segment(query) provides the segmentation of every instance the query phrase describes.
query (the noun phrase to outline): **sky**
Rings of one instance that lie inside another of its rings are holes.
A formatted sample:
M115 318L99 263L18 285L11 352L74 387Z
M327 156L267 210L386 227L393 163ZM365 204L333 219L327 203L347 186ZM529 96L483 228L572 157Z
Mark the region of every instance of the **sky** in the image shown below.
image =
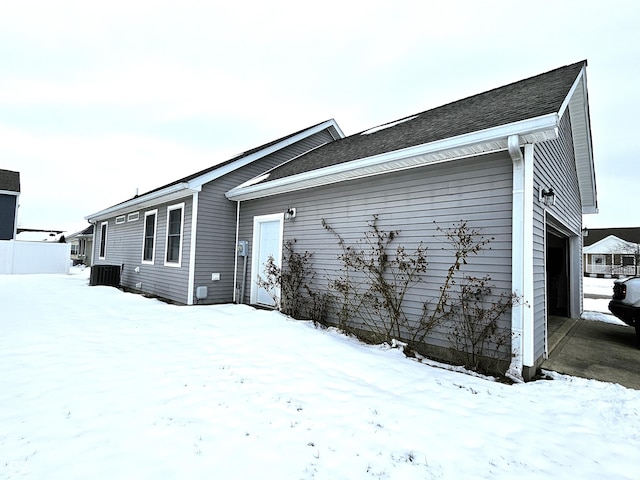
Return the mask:
M599 214L585 216L583 225L589 228L640 226L640 220L629 211L640 202L640 162L636 162L634 141L640 100L635 86L640 73L640 31L636 26L640 3L633 1L447 1L326 1L316 4L294 1L267 2L248 0L243 2L115 0L111 2L0 0L0 168L21 172L21 190L18 227L77 231L88 225L83 217L225 160L237 154L333 117L346 136L480 92L586 59Z

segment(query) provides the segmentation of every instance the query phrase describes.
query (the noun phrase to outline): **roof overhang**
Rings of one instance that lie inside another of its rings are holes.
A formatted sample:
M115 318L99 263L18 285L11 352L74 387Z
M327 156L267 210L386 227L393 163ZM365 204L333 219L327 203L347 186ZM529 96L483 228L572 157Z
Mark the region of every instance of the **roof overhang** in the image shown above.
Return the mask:
M559 112L559 117L563 116L565 112L569 112L574 148L574 154L582 205L582 213L587 214L598 213L596 184L590 122L588 98L586 79L586 70L584 66L576 79Z
M160 203L170 202L190 196L195 192L200 190L201 187L191 188L188 182L184 182L167 187L129 200L100 211L85 217L86 220L92 223L140 209L156 205Z
M509 136L518 135L521 145L551 140L558 138L559 117L556 113L546 115L416 146L372 156L270 181L263 177L259 183L248 182L227 192L226 198L236 201L244 201L279 194L360 178L413 168L431 164L506 150Z

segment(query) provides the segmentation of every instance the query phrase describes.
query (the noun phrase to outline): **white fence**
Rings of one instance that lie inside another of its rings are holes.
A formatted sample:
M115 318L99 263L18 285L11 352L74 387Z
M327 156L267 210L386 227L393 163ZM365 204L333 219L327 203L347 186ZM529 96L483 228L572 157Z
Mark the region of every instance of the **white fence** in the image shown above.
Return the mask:
M51 273L60 273L65 274L69 272L70 262L70 244L62 243L30 242L9 240L11 241L0 241L0 274L28 274Z

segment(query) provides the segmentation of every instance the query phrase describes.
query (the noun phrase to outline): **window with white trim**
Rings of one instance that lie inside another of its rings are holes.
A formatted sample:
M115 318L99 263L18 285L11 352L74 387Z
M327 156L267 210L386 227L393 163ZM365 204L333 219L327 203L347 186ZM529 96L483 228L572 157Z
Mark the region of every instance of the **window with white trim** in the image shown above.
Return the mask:
M183 203L167 207L167 229L166 250L165 265L180 266L181 262L182 240L183 237L184 203Z
M101 259L105 259L106 257L107 235L108 226L108 222L102 222L101 225L99 257Z
M153 210L144 213L144 227L143 250L142 263L154 264L155 253L157 218L157 210Z
M128 222L137 221L139 218L139 212L131 212L133 213L129 213L127 219Z
M115 222L116 224L120 224L125 223L125 216L123 215L116 217Z

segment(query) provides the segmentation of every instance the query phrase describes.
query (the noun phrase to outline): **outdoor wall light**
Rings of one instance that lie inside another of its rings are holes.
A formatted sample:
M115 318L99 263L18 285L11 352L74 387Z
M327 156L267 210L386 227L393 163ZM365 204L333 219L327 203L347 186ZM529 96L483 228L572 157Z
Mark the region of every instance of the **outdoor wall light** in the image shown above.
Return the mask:
M284 215L285 220L289 220L295 218L297 213L297 209L295 208L288 208Z
M539 191L539 201L544 203L545 207L551 207L555 205L555 193L552 187L548 187L550 188L547 190L540 188Z

